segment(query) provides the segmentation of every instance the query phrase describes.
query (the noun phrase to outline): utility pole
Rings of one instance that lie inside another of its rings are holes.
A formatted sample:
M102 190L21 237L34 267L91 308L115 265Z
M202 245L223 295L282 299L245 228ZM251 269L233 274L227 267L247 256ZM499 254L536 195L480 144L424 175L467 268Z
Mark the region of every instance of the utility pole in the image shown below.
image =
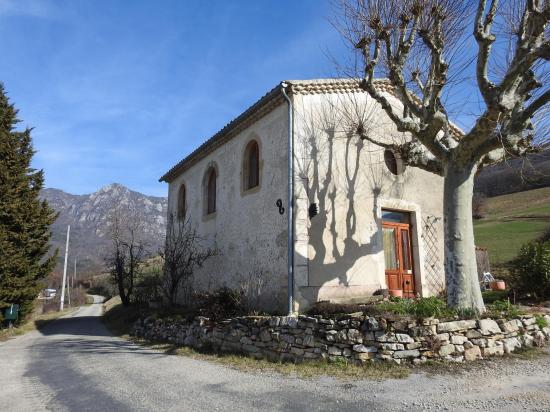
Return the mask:
M64 263L64 267L62 283L61 299L60 306L60 311L62 311L64 307L64 300L66 281L67 264L68 256L69 241L70 231L70 226L69 224L67 230L66 247Z
M75 257L74 263L74 267L73 282L73 289L75 288L77 284L77 280L76 275L77 274L76 269L76 267L77 261Z

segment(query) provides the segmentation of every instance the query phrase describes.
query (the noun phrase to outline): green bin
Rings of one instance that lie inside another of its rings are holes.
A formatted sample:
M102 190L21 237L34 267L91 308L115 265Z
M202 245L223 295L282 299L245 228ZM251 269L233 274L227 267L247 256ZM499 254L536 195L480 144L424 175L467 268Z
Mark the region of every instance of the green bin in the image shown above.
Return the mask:
M14 321L18 320L19 306L18 304L12 304L10 307L5 310L4 317L5 320L10 320Z

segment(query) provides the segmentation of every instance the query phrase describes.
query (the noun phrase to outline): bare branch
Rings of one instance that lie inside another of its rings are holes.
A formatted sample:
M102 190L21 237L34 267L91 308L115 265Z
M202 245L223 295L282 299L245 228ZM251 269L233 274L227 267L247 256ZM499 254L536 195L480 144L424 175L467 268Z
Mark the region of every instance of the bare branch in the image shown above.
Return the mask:
M478 86L486 104L490 104L493 98L495 86L488 78L488 63L492 45L497 38L491 32L491 27L495 16L498 0L492 0L491 7L484 20L483 17L486 5L486 0L479 0L477 12L475 20L474 36L478 44L479 49L478 53L476 71Z

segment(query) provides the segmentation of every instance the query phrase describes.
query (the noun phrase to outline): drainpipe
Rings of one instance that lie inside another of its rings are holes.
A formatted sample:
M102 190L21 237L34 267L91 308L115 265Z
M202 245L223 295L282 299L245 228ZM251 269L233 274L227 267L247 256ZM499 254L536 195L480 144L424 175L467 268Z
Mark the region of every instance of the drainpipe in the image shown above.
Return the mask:
M288 203L287 207L288 219L288 246L287 250L288 260L288 312L289 316L293 314L294 292L294 200L294 167L293 163L294 145L293 120L293 107L292 102L287 94L286 89L289 85L283 81L281 84L281 91L288 105Z

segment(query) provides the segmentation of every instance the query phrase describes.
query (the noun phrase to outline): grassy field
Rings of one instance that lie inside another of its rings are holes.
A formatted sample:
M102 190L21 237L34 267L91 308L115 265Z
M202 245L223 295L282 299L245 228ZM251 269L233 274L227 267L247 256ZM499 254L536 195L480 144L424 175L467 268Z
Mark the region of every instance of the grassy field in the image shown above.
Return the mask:
M550 228L550 187L499 196L487 199L486 217L475 222L474 227L476 245L488 248L491 264L496 265L504 264L516 256L522 244L538 238L546 229Z

